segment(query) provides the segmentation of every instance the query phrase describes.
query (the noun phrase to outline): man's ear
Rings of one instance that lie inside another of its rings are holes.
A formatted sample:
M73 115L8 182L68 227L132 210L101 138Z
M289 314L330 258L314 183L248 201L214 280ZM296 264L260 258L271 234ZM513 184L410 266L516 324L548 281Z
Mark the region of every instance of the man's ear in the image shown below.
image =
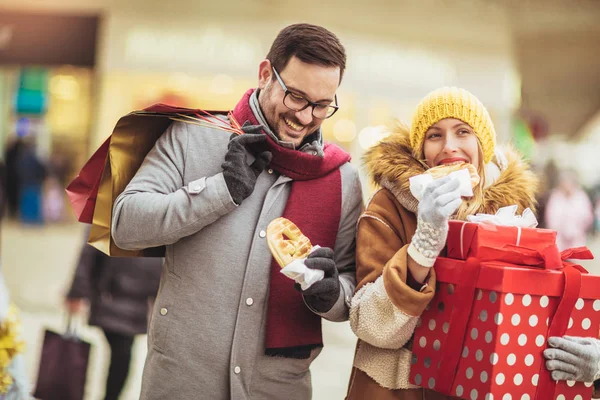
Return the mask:
M259 75L258 86L261 90L265 88L267 84L271 81L273 74L272 70L271 63L268 59L264 59L259 65Z

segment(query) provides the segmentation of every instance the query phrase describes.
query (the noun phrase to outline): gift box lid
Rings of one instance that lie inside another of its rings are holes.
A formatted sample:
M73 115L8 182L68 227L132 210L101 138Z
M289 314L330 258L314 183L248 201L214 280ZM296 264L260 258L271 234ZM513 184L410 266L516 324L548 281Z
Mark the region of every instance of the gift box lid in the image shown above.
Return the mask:
M503 226L484 223L474 223L454 220L449 222L449 230L447 242L447 257L464 260L468 257L477 257L482 246L493 247L501 247L507 245L521 246L537 250L541 250L556 243L556 231L546 229L530 228L524 228L512 226Z

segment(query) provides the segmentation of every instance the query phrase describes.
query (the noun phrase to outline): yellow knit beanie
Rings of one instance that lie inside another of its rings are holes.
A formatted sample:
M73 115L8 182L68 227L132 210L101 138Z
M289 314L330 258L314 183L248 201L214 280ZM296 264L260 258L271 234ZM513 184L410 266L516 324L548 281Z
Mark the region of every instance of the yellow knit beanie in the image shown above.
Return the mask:
M496 135L493 123L487 110L481 102L471 93L463 89L452 87L443 87L428 94L419 104L413 118L410 134L410 141L414 152L418 157L422 157L422 148L426 131L433 125L444 118L456 118L466 123L473 129L481 144L485 164L491 161L494 154Z

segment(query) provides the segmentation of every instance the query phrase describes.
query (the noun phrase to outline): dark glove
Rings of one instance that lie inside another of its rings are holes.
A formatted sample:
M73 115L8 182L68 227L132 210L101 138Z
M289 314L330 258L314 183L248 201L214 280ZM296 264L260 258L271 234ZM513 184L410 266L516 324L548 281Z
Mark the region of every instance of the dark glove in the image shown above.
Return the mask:
M334 253L332 249L324 247L316 250L308 256L304 263L309 268L324 271L324 278L311 286L302 293L307 304L316 311L320 313L329 312L339 298L341 288L340 287L339 276L334 259ZM299 289L299 285L295 286Z
M221 165L224 177L227 187L234 202L238 205L252 193L258 177L260 174L271 161L272 155L270 151L265 151L255 154L256 159L250 166L246 162L246 158L247 146L266 142L267 138L263 133L245 133L241 135L233 135L228 145L228 150L225 156L225 162ZM241 129L245 132L255 132L260 131L261 126L256 126L246 125Z

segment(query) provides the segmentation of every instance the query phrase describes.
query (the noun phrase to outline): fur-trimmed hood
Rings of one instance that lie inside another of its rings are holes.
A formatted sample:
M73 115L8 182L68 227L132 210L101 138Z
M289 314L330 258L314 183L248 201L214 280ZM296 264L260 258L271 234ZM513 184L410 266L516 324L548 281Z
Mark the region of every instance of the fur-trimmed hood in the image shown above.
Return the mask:
M409 128L404 124L398 123L389 136L366 152L363 159L365 167L370 178L378 185L391 191L402 205L411 212L417 212L418 201L412 196L409 187L409 178L422 173L427 169L426 165L414 157L409 138ZM535 211L535 196L538 186L538 180L527 164L516 151L508 147L501 149L497 148L494 158L486 167L486 186L484 190L484 200L478 212L481 213L494 214L499 207L517 204L520 212L529 207Z

